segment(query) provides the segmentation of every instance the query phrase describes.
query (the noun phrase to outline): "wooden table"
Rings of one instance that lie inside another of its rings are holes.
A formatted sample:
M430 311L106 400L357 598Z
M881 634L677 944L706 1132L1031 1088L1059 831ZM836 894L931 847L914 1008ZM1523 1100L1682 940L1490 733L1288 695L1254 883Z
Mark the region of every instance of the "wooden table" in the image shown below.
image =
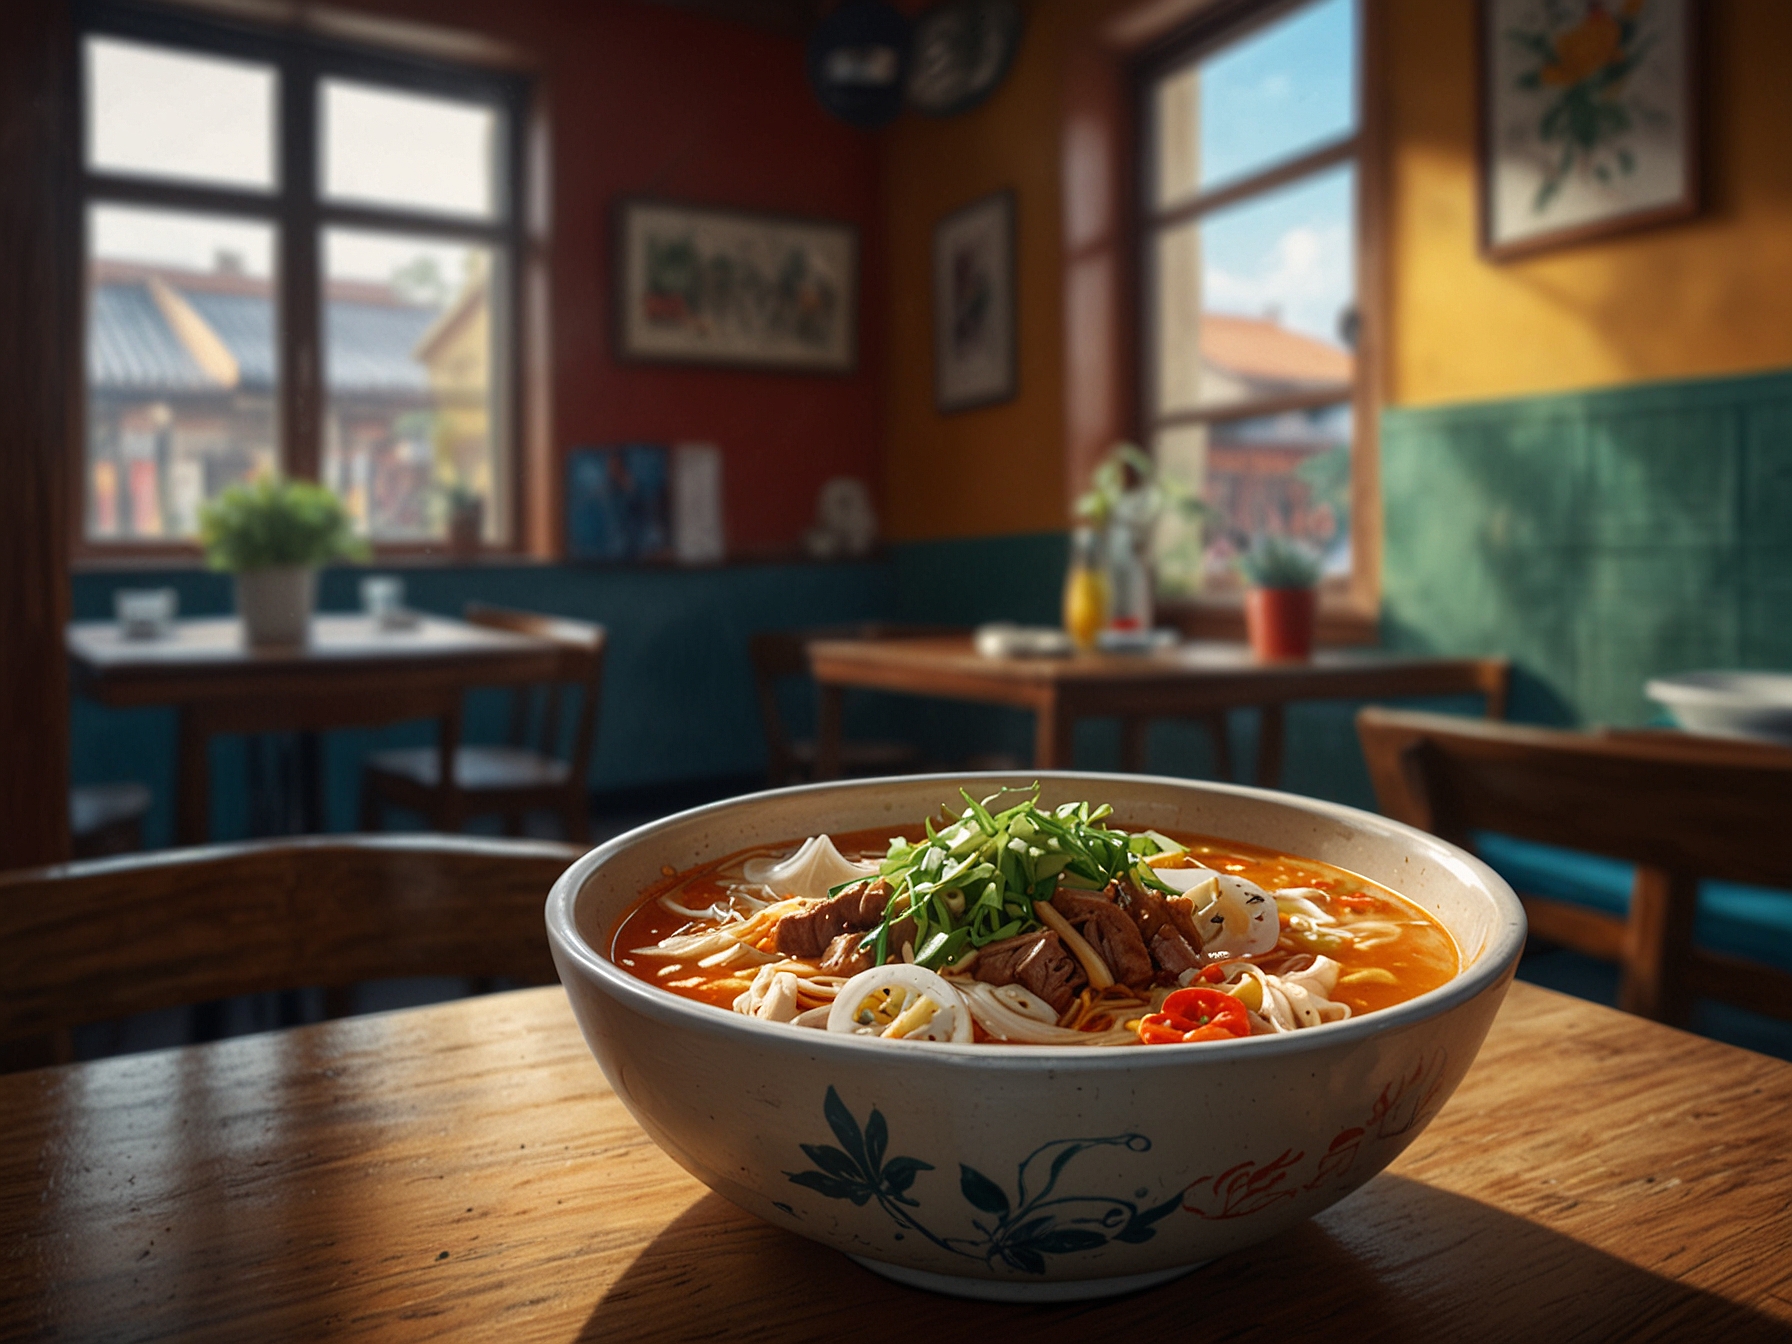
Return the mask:
M558 649L549 641L437 617L422 617L414 627L387 630L363 615L320 615L314 619L310 643L295 648L247 648L236 619L178 621L169 637L156 640L126 639L114 622L79 622L68 627L67 642L76 689L107 706L173 705L178 711L176 838L179 844L199 844L208 839L209 801L208 739L214 734L295 731L308 735L327 729L434 717L449 751L458 740L460 698L470 686L550 681L558 668ZM321 829L320 779L314 736L309 738L307 811L314 813L308 829Z
M1123 768L1134 773L1144 768L1146 730L1151 719L1204 717L1235 708L1257 708L1261 714L1257 779L1270 786L1280 781L1283 746L1283 710L1287 703L1318 699L1371 699L1468 693L1485 696L1488 717L1503 717L1510 676L1510 662L1497 658L1427 658L1358 649L1320 650L1306 662L1256 662L1245 644L1194 642L1154 654L1079 654L1066 658L984 657L962 638L815 641L809 645L811 669L818 684L817 771L820 778L838 778L843 690L852 687L996 704L1033 710L1035 717L1034 769L1058 769L1072 766L1074 723L1082 717L1118 717L1123 725ZM1225 762L1224 740L1215 740Z
M1311 1222L1160 1288L1106 1303L1027 1308L960 1302L889 1284L837 1254L754 1220L683 1174L634 1125L590 1058L557 986L163 1052L0 1078L0 1337L94 1339L857 1339L889 1331L911 1339L1172 1339L1357 1340L1786 1340L1792 1328L1792 1066L1517 983L1466 1081L1435 1122L1384 1175Z

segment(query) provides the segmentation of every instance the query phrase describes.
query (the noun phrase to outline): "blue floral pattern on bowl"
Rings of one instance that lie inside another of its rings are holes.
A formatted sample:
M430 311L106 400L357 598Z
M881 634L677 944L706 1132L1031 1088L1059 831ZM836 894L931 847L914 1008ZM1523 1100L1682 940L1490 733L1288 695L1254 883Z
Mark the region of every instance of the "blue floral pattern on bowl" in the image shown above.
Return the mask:
M875 1105L862 1129L833 1086L828 1087L822 1112L839 1145L800 1144L814 1169L784 1173L792 1183L861 1207L875 1199L898 1227L921 1236L946 1252L1040 1276L1047 1271L1046 1257L1094 1250L1111 1242L1138 1243L1152 1239L1157 1222L1182 1206L1181 1190L1164 1202L1142 1209L1138 1202L1149 1193L1141 1187L1131 1200L1110 1195L1058 1194L1059 1181L1078 1154L1095 1147L1120 1146L1138 1154L1151 1150L1151 1140L1137 1132L1098 1138L1059 1139L1040 1146L1018 1164L1013 1198L1001 1184L971 1166L960 1164L959 1193L970 1207L972 1235L941 1235L921 1220L921 1200L911 1193L920 1173L937 1170L933 1164L912 1156L886 1156L889 1138L887 1121Z

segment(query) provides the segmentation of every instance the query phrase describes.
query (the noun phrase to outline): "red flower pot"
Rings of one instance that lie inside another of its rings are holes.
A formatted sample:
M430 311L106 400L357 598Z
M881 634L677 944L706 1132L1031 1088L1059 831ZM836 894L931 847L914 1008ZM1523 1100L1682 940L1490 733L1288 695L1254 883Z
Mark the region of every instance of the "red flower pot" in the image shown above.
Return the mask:
M1260 661L1301 661L1310 657L1313 645L1317 605L1316 589L1311 588L1251 588L1244 594L1247 632L1254 656Z

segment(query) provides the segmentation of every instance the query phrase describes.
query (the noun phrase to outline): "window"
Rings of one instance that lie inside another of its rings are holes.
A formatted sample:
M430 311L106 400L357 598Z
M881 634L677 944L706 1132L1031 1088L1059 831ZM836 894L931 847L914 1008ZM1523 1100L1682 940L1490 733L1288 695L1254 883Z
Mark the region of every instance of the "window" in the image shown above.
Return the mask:
M507 543L512 527L516 281L522 88L503 76L128 10L99 8L82 31L86 311L86 413L83 539L92 547L180 542L195 536L200 506L230 484L270 471L320 480L341 494L362 534L383 545L423 544L444 535L451 490L483 498L486 543Z
M1239 551L1260 533L1298 537L1322 555L1328 579L1341 587L1353 575L1353 457L1363 382L1356 357L1359 158L1358 17L1354 0L1259 6L1245 24L1201 33L1145 68L1141 82L1143 127L1141 267L1146 352L1141 377L1144 427L1161 467L1206 499L1213 513L1199 528L1172 522L1158 536L1159 583L1166 596L1195 596L1230 585Z

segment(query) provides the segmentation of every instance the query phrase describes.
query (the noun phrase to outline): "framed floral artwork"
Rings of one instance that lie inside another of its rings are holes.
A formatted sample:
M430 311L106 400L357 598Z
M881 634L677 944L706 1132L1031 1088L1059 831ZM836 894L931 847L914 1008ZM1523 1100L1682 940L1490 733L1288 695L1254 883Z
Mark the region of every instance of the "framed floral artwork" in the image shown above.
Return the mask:
M858 241L856 229L844 223L630 198L619 203L615 222L617 352L629 359L725 365L800 372L850 373L856 365Z
M1011 191L997 191L946 216L935 225L932 250L934 350L936 407L942 412L955 412L1009 400L1016 395L1017 375L1015 269L1015 197Z
M1481 242L1484 254L1501 259L1686 217L1699 209L1694 0L1481 0L1479 12L1481 61Z

